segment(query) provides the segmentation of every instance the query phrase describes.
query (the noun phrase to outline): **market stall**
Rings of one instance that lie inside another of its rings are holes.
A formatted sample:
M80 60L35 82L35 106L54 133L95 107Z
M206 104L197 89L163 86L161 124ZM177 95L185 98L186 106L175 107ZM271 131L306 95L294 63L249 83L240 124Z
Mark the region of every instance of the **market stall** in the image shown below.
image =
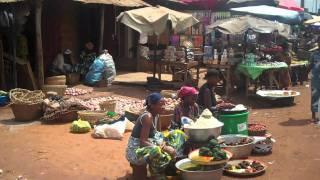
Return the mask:
M147 35L151 36L155 35L158 36L162 33L169 27L168 24L169 21L171 29L177 32L180 32L193 25L197 24L199 21L192 16L191 14L183 13L166 8L164 7L158 6L156 7L150 7L132 10L122 13L117 17L117 21L118 21L128 26L137 31L142 35ZM161 58L157 58L157 53L156 49L158 48L159 39L157 38L156 48L154 50L154 55L150 58L154 65L153 72L153 76L155 79L156 73L157 65L165 65L161 62ZM189 61L185 59L187 55L186 51L182 49L183 54L183 58L173 64L174 65L179 64L184 67L186 63L188 67L193 65L189 63L188 65ZM171 60L176 61L176 58ZM158 74L161 76L161 73Z
M245 42L240 42L244 44L243 48L237 49L238 53L236 52L236 48L230 48L226 50L226 55L224 63L228 64L228 68L223 64L217 64L210 62L215 60L209 60L208 67L212 67L220 69L227 69L227 76L226 81L227 87L230 87L232 83L230 79L230 69L234 66L233 70L242 73L246 78L246 95L248 92L249 81L258 79L261 75L266 74L269 82L269 88L275 83L278 89L279 87L276 76L271 72L288 68L287 64L283 62L273 62L282 60L276 58L277 53L280 53L284 50L271 41L275 41L278 34L282 37L287 38L290 36L290 26L285 24L254 17L247 15L248 16L236 17L220 21L208 26L207 32L210 33L213 31L219 31L225 34L233 35L238 34L244 34L245 38ZM264 43L260 42L263 36L265 36L269 34L271 35ZM239 54L239 52L244 55L239 58L235 58L235 54ZM233 62L237 59L236 63ZM277 31L277 34L273 33ZM261 37L257 36L261 34ZM250 38L254 38L251 41Z

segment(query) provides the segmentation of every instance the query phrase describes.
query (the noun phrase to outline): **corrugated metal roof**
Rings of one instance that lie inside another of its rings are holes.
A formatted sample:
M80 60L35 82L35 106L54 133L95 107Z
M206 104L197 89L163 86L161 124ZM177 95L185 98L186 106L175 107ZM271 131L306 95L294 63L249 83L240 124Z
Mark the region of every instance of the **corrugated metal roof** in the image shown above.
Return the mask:
M84 3L101 4L109 4L117 6L130 7L135 7L150 6L150 5L141 0L73 0L75 1Z

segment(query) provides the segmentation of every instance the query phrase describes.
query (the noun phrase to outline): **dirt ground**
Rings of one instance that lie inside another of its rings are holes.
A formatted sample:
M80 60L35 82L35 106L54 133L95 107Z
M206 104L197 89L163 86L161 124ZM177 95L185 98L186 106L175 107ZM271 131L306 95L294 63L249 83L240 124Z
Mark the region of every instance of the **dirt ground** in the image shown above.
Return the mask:
M37 122L30 124L20 124L12 121L13 115L9 108L0 108L0 167L3 171L0 179L11 180L21 175L30 180L42 180L75 179L79 180L120 179L126 179L130 177L131 169L125 158L125 150L128 138L131 133L126 133L123 141L100 139L93 139L90 133L86 134L73 134L69 133L70 124L56 125L43 125ZM248 100L241 95L235 95L233 100L238 103L243 103L251 107L250 116L250 122L261 122L266 124L276 141L272 155L252 157L252 158L264 161L269 165L266 173L255 179L266 180L299 180L303 179L310 180L316 180L320 179L320 128L310 123L310 88L305 86L300 86L293 89L300 91L302 95L295 100L296 106L277 108L267 104L259 100L251 98ZM104 96L112 94L127 96L135 98L143 98L148 92L142 87L137 86L133 87L115 85L108 89L104 88L96 89L94 96ZM234 179L224 175L223 180Z

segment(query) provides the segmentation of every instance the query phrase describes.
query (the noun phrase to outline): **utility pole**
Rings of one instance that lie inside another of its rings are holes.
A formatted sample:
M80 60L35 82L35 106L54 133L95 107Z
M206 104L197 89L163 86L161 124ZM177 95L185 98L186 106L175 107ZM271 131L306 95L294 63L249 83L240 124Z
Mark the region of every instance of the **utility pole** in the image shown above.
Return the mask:
M301 5L300 5L303 9L305 6L305 0L301 0Z

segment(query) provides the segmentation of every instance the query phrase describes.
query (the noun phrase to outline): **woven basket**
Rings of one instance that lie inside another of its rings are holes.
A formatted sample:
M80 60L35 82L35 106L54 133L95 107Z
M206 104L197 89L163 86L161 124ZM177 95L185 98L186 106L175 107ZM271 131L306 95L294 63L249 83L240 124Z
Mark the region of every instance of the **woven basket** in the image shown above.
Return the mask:
M58 92L56 93L60 96L64 96L65 92L67 88L67 86L65 85L44 85L42 86L42 90L44 93L51 92Z
M60 75L62 76L54 76L46 78L46 84L49 85L65 85L66 83L66 76L64 75Z
M81 120L88 121L91 125L95 125L97 121L98 121L105 118L106 117L107 117L104 111L78 111L78 116Z
M42 109L42 103L34 104L14 104L14 103L10 105L11 108L15 117L15 120L18 121L31 121L36 120L42 117L43 114Z
M68 74L67 77L67 84L70 85L74 85L79 83L80 81L80 74L76 73L70 73L72 74Z
M140 113L131 111L130 110L126 110L125 113L125 117L131 121L136 121L140 115Z
M102 102L98 105L100 105L101 110L106 111L112 112L116 112L117 101L115 100L109 100Z
M164 97L168 98L172 98L176 96L177 92L178 91L168 90L163 90L159 93Z
M158 123L157 128L157 130L161 132L162 131L168 130L168 129L170 125L172 120L173 120L174 114L164 114L166 115L161 115L160 114Z
M62 111L64 112L59 112L54 114L54 115L40 119L45 123L49 123L47 124L54 123L67 123L71 122L75 120L77 120L78 116L78 115L77 111Z

